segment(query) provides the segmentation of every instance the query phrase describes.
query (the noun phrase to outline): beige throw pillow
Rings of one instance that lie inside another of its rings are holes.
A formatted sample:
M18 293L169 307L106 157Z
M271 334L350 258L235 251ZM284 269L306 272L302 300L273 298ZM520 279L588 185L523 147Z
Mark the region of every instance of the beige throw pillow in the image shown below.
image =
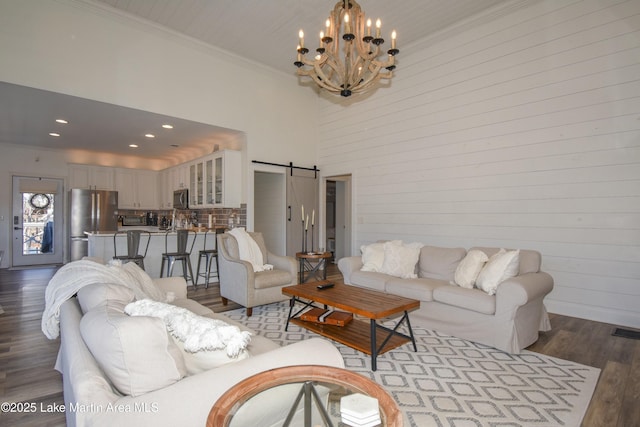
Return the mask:
M86 313L81 320L80 329L82 337L90 351L113 385L124 395L139 396L170 385L178 381L186 375L182 353L169 336L165 324L161 319L149 317L130 317L124 313L122 303L108 301L105 305L99 306Z
M193 375L216 368L225 364L239 361L248 358L250 355L247 349L241 350L237 357L230 357L225 349L209 350L202 350L195 352L186 351L184 347L184 343L179 340L170 334L170 337L181 351L186 369L188 375Z
M499 284L508 278L517 276L519 271L519 250L511 251L501 250L492 256L479 274L476 282L476 286L490 295L495 295Z
M470 289L474 287L477 278L483 267L488 260L488 256L483 252L479 250L470 250L458 265L454 274L454 282L459 286Z
M407 278L417 278L416 267L420 254L420 250L423 245L418 243L399 245L393 242L386 242L384 245L384 259L380 272L396 277Z
M361 245L362 261L363 265L361 271L379 272L381 270L384 259L384 243L375 243L367 245Z

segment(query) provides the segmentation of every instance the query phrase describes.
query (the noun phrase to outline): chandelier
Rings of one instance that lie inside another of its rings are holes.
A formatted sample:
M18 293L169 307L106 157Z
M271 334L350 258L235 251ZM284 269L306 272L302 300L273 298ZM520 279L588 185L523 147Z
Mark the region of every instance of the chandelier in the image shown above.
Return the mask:
M395 68L395 55L400 52L396 47L396 31L391 33L391 48L384 53L382 46L385 40L381 37L381 22L378 18L373 31L371 18L365 21L365 14L355 0L341 0L335 6L325 24L325 31L320 31L319 45L313 58L309 59L305 56L309 51L304 44L304 33L300 29L297 59L293 64L298 67L297 75L311 77L321 87L333 93L339 93L342 97L347 97L354 93L364 92L382 79L390 79Z

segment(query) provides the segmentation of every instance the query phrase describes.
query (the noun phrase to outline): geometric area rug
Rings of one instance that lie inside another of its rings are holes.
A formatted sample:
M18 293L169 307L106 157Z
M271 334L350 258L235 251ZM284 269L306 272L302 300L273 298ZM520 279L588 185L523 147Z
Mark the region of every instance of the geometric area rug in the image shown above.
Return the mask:
M362 374L383 386L395 399L403 413L405 426L426 427L479 427L580 426L595 388L600 373L599 369L527 351L515 356L490 347L413 326L418 351L414 352L410 343L378 356L376 372L370 370L370 356L332 341L342 354L346 369ZM276 304L254 307L252 316L247 319L245 308L224 312L226 316L253 329L256 333L283 345L319 336L291 323L288 331L284 331L288 308L288 301Z

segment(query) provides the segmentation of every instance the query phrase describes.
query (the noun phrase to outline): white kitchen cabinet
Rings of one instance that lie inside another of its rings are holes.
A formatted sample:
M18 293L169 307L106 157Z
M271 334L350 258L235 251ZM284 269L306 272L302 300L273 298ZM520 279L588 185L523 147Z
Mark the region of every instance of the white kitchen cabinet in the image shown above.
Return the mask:
M159 187L158 182L159 173L154 171L117 168L115 176L116 189L118 192L118 202L119 208L134 209L159 209L158 192Z
M241 152L237 151L225 150L209 155L189 164L189 177L190 207L196 208L201 207L224 207L235 208L240 207L241 191Z
M75 164L69 164L68 168L69 188L75 188L105 190L115 190L115 173L114 168L109 167Z

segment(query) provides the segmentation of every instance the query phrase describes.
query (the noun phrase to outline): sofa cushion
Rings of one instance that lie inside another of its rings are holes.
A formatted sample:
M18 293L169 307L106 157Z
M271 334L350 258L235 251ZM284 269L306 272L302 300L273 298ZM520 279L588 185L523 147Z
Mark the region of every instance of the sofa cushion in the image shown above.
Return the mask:
M123 307L135 300L135 294L131 289L125 286L117 284L92 284L85 286L78 290L77 295L77 299L84 314L95 308L104 305L109 301L117 302L121 303Z
M382 273L370 272L363 271L359 270L360 271L355 271L351 274L350 283L354 285L380 291L385 291L386 282L393 277Z
M488 260L488 256L483 251L477 250L470 250L457 266L454 275L454 283L464 288L472 289L476 282L477 278L483 267Z
M196 314L196 315L207 316L213 313L213 311L207 307L193 300L185 298L178 298L170 303L178 307L184 308Z
M92 354L115 388L124 395L137 396L171 385L185 376L186 370L181 352L169 336L164 322L160 319L149 317L131 317L123 313L123 304L107 300L107 303L87 312L82 318L80 324L81 335Z
M282 286L287 284L292 283L293 279L289 271L279 270L268 270L266 271L255 272L254 279L255 277L254 285L255 289L262 289L269 288L277 286Z
M467 252L465 248L446 248L430 246L425 246L421 248L418 266L418 276L428 278L445 280L449 281L454 279L454 274L459 263L465 256Z
M511 277L518 275L519 269L519 250L509 251L502 249L490 257L480 273L476 281L476 286L490 295L495 295L499 284L503 281Z
M386 284L385 291L392 294L408 298L412 298L422 301L433 301L433 290L441 286L449 286L447 281L435 279L426 278L404 279L392 277Z
M413 278L417 277L416 272L416 267L420 254L420 249L423 244L416 243L399 245L393 242L384 242L384 259L380 272L396 277L407 278Z
M448 286L441 286L434 289L433 294L434 301L489 315L495 314L496 306L496 297L488 294L478 289L468 289L450 285Z

